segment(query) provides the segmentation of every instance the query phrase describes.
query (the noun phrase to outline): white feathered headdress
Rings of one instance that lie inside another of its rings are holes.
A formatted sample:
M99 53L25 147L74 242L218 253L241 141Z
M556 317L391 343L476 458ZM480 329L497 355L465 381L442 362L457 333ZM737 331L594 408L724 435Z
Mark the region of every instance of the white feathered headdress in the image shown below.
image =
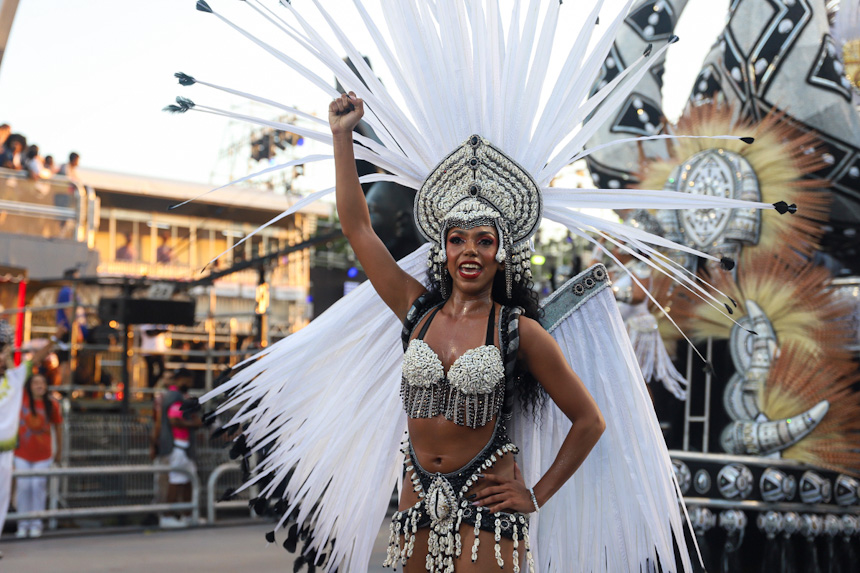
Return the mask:
M708 259L715 258L638 229L581 213L576 208L771 208L775 205L664 191L550 188L551 180L562 168L600 148L642 140L675 137L663 135L618 140L586 150L584 145L648 71L651 63L677 39L649 49L592 96L588 95L633 0L629 0L589 50L603 0L596 0L579 34L557 34L559 11L570 8L552 0L513 0L509 20L499 0L381 0L383 21L373 20L361 0L353 0L355 11L368 30L392 78L391 85L383 85L340 25L349 15L341 4L333 13L319 0L281 1L281 10L257 0L244 2L266 22L284 34L291 48L278 50L199 0L196 8L214 16L307 79L327 97L339 97L329 77L365 101L365 119L380 141L354 134L356 158L372 163L384 172L361 177L361 182L388 181L419 190L438 163L476 133L527 172L540 191L543 216L590 240L593 232L674 278L718 308L724 306L692 276L658 252L657 247L683 250ZM284 496L293 508L299 507L298 522L314 526L313 551L336 539L325 570L363 571L369 558L373 535L382 523L391 489L398 481L399 465L392 459L406 422L398 401L399 326L369 286L363 285L302 331L263 351L214 394L235 390L221 409L241 407L233 421L247 425L248 446L254 451L271 448L255 479L274 478L263 493L271 495L290 473ZM664 522L632 533L629 539L600 539L599 528L578 547L596 559L592 570L600 570L623 558L640 564L638 551L657 557L668 568L673 542L683 544L676 518L665 517L674 524L668 531ZM179 74L181 85L199 84L220 89L295 115L313 128L239 114L197 104L181 96L168 112L202 111L293 133L330 145L333 141L326 121L268 99ZM338 41L331 46L302 13L315 8ZM334 187L311 193L265 227L334 191ZM415 277L424 271L425 246L402 263ZM655 505L672 514L677 509L675 491L664 491ZM332 154L307 156L239 180L293 165L332 159ZM556 76L549 73L550 55L565 49L564 65ZM309 68L290 55L294 48L308 52L319 64ZM543 555L560 555L547 534ZM613 544L631 542L618 556ZM554 569L567 566L558 557L551 559ZM314 358L325 344L325 361Z

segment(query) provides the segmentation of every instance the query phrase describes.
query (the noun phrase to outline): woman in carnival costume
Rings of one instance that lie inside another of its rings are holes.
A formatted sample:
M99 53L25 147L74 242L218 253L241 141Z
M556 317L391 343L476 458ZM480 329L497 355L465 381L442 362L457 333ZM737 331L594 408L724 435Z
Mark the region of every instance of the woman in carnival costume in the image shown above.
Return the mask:
M306 534L301 558L328 571L365 571L394 487L400 488L400 510L394 516L387 563L432 572L503 570L574 571L691 570L676 479L648 394L602 265L590 267L547 298L540 313L530 292L530 240L544 216L567 226L577 236L596 234L720 308L724 303L653 247L672 248L715 259L639 229L589 216L573 208L775 208L769 204L663 191L550 188L557 171L591 152L582 146L649 70L651 47L590 98L588 94L630 4L614 18L590 52L586 52L602 2L597 1L571 45L559 76L547 74L561 2L514 2L509 26L503 26L499 1L383 0L383 19L372 19L360 0L352 2L392 75L390 89L381 83L341 27L349 12L329 13L319 1L312 3L338 41L332 47L302 13L312 8L281 1L282 12L254 0L244 2L332 73L351 95L343 96L323 77L199 0L197 9L215 16L333 97L329 122L266 98L178 74L181 85L199 84L258 101L299 117L303 124L279 122L200 105L182 96L168 111L213 113L296 134L334 147L333 154L310 155L264 171L335 158L338 206L344 229L373 284L362 284L302 330L265 349L235 370L229 381L202 399L226 396L218 412L234 411L230 423L243 427L234 449L245 456L266 453L247 485L261 484L260 497L274 499L283 516L278 527L295 518L284 547L295 548L297 527ZM414 218L427 243L395 265L370 229L358 183L389 180L417 190ZM384 172L357 178L352 159L370 161ZM379 142L349 131L363 113ZM306 197L276 220L335 190L333 186ZM653 52L661 55L675 39Z
M429 289L398 266L373 230L355 166L352 132L364 113L363 102L351 92L330 103L329 116L334 142L338 212L343 230L377 293L403 323L405 352L401 393L408 420L408 438L404 443L405 473L413 485L401 489L400 509L392 520L387 565L401 564L409 571L491 571L509 564L518 571L521 553L533 570L527 516L551 498L578 468L606 427L597 405L566 361L557 343L540 324L536 297L517 266L539 221L540 193L530 176L476 134L440 163L425 181L416 199L421 230L432 232L432 268ZM530 406L534 415L544 390L572 423L556 459L533 488L527 488L514 459L518 447L509 440L506 424L514 407ZM514 394L519 394L521 404L514 404Z

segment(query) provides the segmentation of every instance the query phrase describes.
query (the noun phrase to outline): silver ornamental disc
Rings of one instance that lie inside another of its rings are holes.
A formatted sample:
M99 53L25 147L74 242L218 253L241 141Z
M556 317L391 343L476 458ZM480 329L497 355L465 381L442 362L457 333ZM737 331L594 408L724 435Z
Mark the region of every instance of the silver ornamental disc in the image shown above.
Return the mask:
M675 181L670 181L668 187L680 192L724 198L761 201L761 194L757 177L750 163L739 154L722 149L708 149L692 156L679 167ZM678 223L688 244L706 252L725 243L726 240L753 244L758 243L760 215L755 209L704 208L677 211Z
M452 522L454 518L457 505L457 500L453 488L446 478L441 475L437 475L429 487L425 497L425 506L432 523L432 524Z

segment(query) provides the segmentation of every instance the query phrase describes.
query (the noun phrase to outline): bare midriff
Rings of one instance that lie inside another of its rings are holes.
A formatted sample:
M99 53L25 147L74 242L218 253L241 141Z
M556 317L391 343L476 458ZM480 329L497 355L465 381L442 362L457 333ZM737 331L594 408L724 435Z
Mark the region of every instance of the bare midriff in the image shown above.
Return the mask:
M441 416L431 418L417 418L408 420L408 427L411 443L419 463L427 471L433 473L450 473L458 470L473 460L484 448L492 438L496 422L495 418L480 428L471 428L455 424ZM514 457L509 454L500 458L488 472L502 477L513 478L514 472ZM404 509L416 503L418 498L406 481L404 485L399 508ZM489 485L479 480L467 494L474 493Z

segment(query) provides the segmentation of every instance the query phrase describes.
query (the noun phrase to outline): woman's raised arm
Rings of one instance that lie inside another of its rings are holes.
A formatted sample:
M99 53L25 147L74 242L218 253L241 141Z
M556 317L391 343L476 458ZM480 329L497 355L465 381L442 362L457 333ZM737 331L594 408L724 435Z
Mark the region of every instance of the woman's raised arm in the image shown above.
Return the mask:
M400 268L372 228L368 208L360 184L355 162L352 131L364 114L363 101L350 92L331 102L329 109L329 120L332 133L336 174L336 199L337 209L343 231L377 293L399 318L403 320L412 302L426 290L422 284Z

